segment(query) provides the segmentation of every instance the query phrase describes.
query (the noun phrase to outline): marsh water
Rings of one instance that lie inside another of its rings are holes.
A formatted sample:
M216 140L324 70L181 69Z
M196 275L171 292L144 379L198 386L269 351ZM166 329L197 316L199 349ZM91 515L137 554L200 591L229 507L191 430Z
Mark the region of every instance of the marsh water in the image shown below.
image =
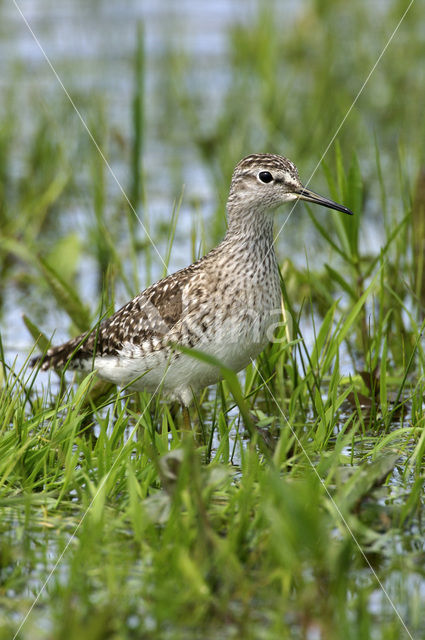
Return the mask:
M261 35L262 2L251 0L127 2L20 0L0 3L0 132L14 126L13 149L8 153L8 172L22 191L36 183L50 154L49 147L38 158L37 149L49 144L57 157L58 175L73 185L38 236L43 251L60 259L61 239L73 236L79 263L72 266L75 286L95 318L102 289L94 251L90 250L96 223L96 180L104 181L104 219L112 225L116 250L122 257L124 276L116 285L115 308L127 301L138 285L140 289L163 275L176 204L179 211L167 271L179 269L216 244L225 230L225 200L232 168L242 147L245 153L270 150L262 147L263 139L282 140L280 152L294 160L304 181L316 191L329 195L324 169L315 167L343 119L328 124L318 147L313 142L331 100L325 95L310 122L300 123L308 131L304 139L290 128L282 133L278 124L267 139L262 121L255 112L249 123L249 149L232 136L239 119L226 120L226 113L232 109L232 85L240 80L230 67L238 65L238 38L243 40L253 65L257 59L256 43L237 29L259 22ZM389 482L370 487L370 496L358 509L366 512L370 507L370 521L383 535L367 542L384 568L386 588L418 612L425 599L425 581L421 567L406 577L401 560L404 554L412 565L423 560L422 524L419 510L410 517L408 528L403 530L404 505L414 482L419 486L413 467L402 469L417 442L400 445L400 465L394 464ZM22 366L34 345L21 317L24 312L56 343L68 339L71 328L70 318L43 285L33 263L20 253L2 281L0 327L7 362ZM2 512L6 543L17 550L20 585L25 584L25 596L30 601L72 537L78 518L71 509L80 497L72 495L68 514L59 514L54 522L46 516L49 508L54 512L56 497L43 497L46 519L8 501ZM289 218L285 209L278 215L276 251L283 268L286 259L308 274L329 262L338 268L338 256L323 242L304 208L298 205ZM359 245L364 256L378 255L384 242L385 232L379 181L367 181L374 172L373 126L363 125L367 118L357 106L351 117L366 130L369 153L358 158L365 184ZM131 193L130 142L134 134L135 54L140 43L143 113L141 168L144 191L135 211L142 222L128 223L124 193ZM285 39L297 20L315 32L308 2L273 2L276 20L285 25ZM392 154L394 124L390 121L391 137L383 146L380 161L391 187L386 197L389 211L403 199L394 187L397 163ZM373 433L341 451L349 478L350 468L365 460L376 443ZM359 66L359 73L340 77L353 99L380 51L373 50L374 30L369 42L373 55ZM377 122L387 116L395 98L378 74L370 103L379 105ZM391 609L377 584L367 606L378 619L391 615ZM305 312L300 321L307 346L314 343L319 323L314 312ZM237 484L242 454L235 427L227 435ZM298 106L290 103L291 92L303 82L290 74L278 76L280 86L288 85L285 109L296 112ZM356 356L340 345L340 374L350 376ZM54 627L51 616L38 612L40 638ZM58 568L57 589L66 585L72 568L65 563ZM333 225L327 211L317 208L312 212L325 227ZM281 108L265 88L267 109L272 113ZM344 405L337 426L342 425L356 405ZM106 161L100 158L83 123L99 142ZM58 382L40 373L39 389ZM372 24L387 10L382 2L377 5ZM136 265L132 264L131 246L135 236L137 243ZM8 601L23 593L19 587L6 593ZM217 431L212 442L213 454L221 446ZM238 408L228 411L229 422L237 419ZM60 534L58 542L48 534L56 526ZM390 428L395 431L403 425L396 417ZM265 86L270 69L266 64L262 72ZM303 300L298 279L293 292ZM358 568L358 583L364 579L365 569ZM336 296L344 302L345 291L340 287ZM409 406L402 423L409 424ZM349 117L340 134L350 129ZM323 637L314 631L305 638ZM250 87L250 68L244 81ZM297 59L296 42L290 52ZM95 437L102 435L100 426L95 428ZM165 504L169 499L165 492L160 492ZM133 532L122 533L130 542ZM23 618L12 612L17 624ZM25 237L24 227L15 237ZM146 237L149 231L156 250ZM390 444L397 451L397 439Z

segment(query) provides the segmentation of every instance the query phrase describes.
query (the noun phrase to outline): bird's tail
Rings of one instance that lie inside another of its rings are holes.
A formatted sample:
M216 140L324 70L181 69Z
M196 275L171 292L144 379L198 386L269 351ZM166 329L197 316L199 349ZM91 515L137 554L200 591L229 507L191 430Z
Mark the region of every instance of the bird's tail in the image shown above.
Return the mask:
M59 346L49 348L44 354L37 355L30 360L30 367L39 367L40 370L45 371L49 369L61 370L67 367L67 369L86 369L85 364L92 359L93 354L86 351L83 347L87 334L83 334Z

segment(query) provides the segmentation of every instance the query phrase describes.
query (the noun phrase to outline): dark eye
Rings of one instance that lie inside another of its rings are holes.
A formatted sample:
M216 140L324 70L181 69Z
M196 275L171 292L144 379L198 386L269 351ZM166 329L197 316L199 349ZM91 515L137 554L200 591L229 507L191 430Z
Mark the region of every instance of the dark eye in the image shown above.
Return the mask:
M271 173L267 171L262 171L258 174L258 178L264 183L270 183L273 179L273 177Z

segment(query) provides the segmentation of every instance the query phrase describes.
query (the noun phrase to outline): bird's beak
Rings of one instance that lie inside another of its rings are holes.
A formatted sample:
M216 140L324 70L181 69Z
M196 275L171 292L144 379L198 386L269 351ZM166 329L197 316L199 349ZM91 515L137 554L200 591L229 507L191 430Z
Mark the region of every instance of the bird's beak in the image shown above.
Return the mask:
M297 195L299 199L318 204L328 208L333 209L350 215L354 215L352 211L346 207L343 206L328 198L322 196L304 187L300 187L299 189L295 189L293 193Z

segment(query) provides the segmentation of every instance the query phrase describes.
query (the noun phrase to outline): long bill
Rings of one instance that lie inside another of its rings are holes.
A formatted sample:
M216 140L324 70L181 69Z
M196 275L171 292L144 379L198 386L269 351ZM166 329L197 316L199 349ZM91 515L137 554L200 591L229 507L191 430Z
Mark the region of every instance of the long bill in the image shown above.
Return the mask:
M332 209L351 215L354 215L352 211L346 207L341 205L330 199L322 196L304 187L300 187L300 188L294 191L300 200L304 200L310 202Z

